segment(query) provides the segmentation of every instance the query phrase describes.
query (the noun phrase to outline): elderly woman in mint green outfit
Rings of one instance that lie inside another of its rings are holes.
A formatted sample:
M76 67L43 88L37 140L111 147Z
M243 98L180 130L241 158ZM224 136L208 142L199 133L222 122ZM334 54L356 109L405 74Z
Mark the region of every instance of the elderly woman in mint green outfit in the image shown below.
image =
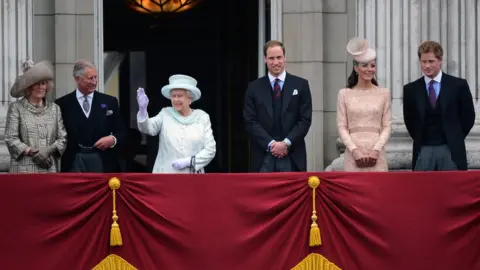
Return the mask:
M209 115L205 112L199 109L193 109L190 107L191 103L201 98L201 92L197 87L197 82L194 78L184 75L174 75L169 78L169 84L163 87L161 92L163 96L171 100L172 106L164 108L154 117L149 118L147 108L149 101L143 88L137 89L137 99L139 107L139 111L137 115L137 121L140 132L153 136L159 135L159 149L153 169L153 173L204 173L204 167L208 165L214 157L216 152L216 144L211 127Z

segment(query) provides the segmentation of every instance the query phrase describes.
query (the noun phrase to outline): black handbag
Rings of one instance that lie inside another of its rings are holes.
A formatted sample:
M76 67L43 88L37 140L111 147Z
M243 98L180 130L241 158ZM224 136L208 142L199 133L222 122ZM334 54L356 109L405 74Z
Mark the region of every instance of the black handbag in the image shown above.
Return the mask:
M190 173L193 174L200 174L201 172L201 170L195 171L195 164L196 166L195 156L193 156L191 157L190 166Z

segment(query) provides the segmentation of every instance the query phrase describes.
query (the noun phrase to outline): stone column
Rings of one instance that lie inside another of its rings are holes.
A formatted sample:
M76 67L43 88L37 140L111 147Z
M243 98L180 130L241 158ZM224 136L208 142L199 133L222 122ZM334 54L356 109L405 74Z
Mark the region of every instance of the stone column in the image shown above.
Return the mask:
M99 75L99 82L103 82L103 47L101 56L96 50L96 45L97 40L95 34L103 34L103 31L97 29L98 24L98 20L94 15L94 9L98 8L97 5L103 2L98 0L89 1L71 0L54 0L55 36L53 43L54 45L54 53L55 75L55 94L57 98L69 93L75 89L75 85L72 73L75 62L82 58L96 63ZM103 91L103 83L100 83L102 89Z
M315 0L283 0L282 14L283 26L282 36L286 49L286 69L293 74L306 78L309 82L312 94L313 110L312 124L306 139L307 151L307 167L308 171L316 171L323 170L323 119L324 115L323 96L323 67L324 61L323 52L323 1ZM272 13L274 9L273 0L272 2ZM275 36L273 31L272 37Z
M32 0L4 0L0 2L0 34L3 38L0 44L0 81L1 85L0 90L0 172L8 171L9 157L8 151L5 145L4 138L4 131L8 106L11 101L16 101L10 95L10 89L18 75L21 74L20 64L27 58L32 58L32 43L33 37L32 32L33 4Z
M104 56L104 43L103 6L103 0L91 0L89 1L83 1L82 5L84 5L83 9L88 12L88 17L93 18L93 28L88 28L84 29L86 35L86 39L90 42L87 46L93 46L93 58L91 59L97 68L98 74L98 82L97 91L104 93L105 83L100 83L108 80L104 66L107 62ZM90 25L80 25L80 27L90 27ZM74 0L78 2L82 0Z
M389 167L394 170L410 169L412 142L404 126L402 106L403 85L417 79L422 76L417 54L418 47L423 40L434 40L440 42L444 49L444 56L442 66L443 71L452 75L467 79L470 87L476 108L478 108L478 103L480 83L480 43L476 41L480 36L480 8L480 2L475 0L432 0L428 1L408 0L399 1L395 0L356 0L357 12L357 35L367 39L377 47L377 77L381 85L390 89L392 93L392 105L393 117L392 136L387 146L389 154ZM480 143L480 121L478 120L466 140L468 156L469 168L474 169L480 168Z
M323 126L324 130L324 160L325 164L330 164L334 159L338 157L338 150L336 146L336 141L338 137L336 119L337 95L339 90L345 87L346 81L351 72L353 64L351 60L347 58L345 47L350 37L355 35L355 3L351 1L323 0L323 32L324 78L323 90L324 96L324 122Z

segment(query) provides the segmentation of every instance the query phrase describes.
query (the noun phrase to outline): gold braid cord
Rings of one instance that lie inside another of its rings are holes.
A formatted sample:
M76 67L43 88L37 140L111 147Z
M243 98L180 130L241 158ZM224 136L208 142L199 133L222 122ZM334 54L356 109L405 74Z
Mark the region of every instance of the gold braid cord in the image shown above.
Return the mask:
M341 268L340 268L326 258L320 254L314 253L312 253L308 255L308 256L292 269L293 270L341 270Z
M110 246L121 246L123 245L122 238L119 225L117 222L118 218L116 208L116 190L120 188L120 181L118 178L114 177L109 180L109 186L112 191L113 195L113 217L112 215L113 222L111 227L110 238Z
M316 223L317 219L316 210L316 205L315 201L316 195L316 189L319 185L320 183L320 179L316 176L310 176L308 180L308 185L312 188L313 192L313 211L311 219L312 219L312 222L310 230L310 236L309 245L312 247L319 246L322 244L320 230L318 224Z
M137 270L137 268L136 268L130 264L125 260L119 256L112 254L110 254L91 270Z

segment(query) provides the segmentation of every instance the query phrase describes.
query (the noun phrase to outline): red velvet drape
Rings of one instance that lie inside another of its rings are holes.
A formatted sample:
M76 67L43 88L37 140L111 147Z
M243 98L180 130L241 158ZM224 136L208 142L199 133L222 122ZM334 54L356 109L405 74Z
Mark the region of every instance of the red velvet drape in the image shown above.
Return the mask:
M222 270L291 269L311 253L319 253L344 270L415 270L480 269L480 172L409 173L321 173L277 174L145 175L126 174L122 175L51 174L47 175L1 175L0 180L0 269L80 270L91 269L111 253L119 255L138 269L152 270L161 269L176 270L197 269ZM322 179L315 198L323 245L310 249L308 243L312 209L312 191L306 182L310 175L317 175ZM117 208L123 243L121 247L109 247L109 235L112 222L112 194L107 181L114 175L121 180L121 186L117 193Z

